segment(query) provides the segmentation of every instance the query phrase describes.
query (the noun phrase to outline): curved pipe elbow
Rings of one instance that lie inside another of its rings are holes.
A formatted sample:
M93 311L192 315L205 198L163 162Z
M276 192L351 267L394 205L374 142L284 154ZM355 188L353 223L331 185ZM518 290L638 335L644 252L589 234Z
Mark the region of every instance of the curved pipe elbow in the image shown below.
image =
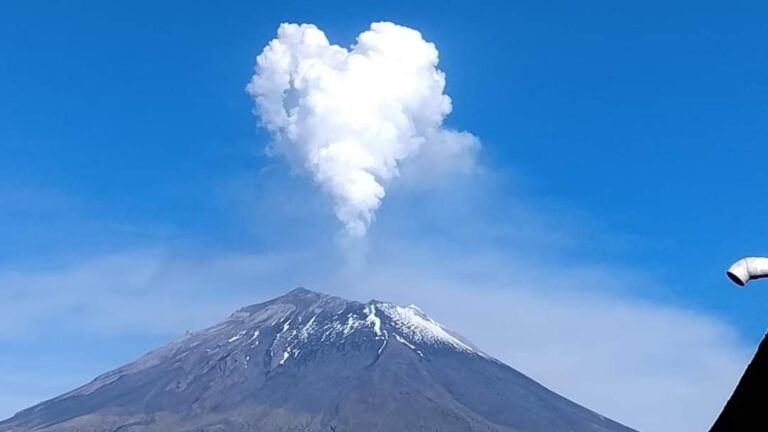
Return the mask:
M726 273L730 280L740 286L744 286L750 281L756 279L764 278L768 277L768 258L758 257L748 257L737 261L728 269Z

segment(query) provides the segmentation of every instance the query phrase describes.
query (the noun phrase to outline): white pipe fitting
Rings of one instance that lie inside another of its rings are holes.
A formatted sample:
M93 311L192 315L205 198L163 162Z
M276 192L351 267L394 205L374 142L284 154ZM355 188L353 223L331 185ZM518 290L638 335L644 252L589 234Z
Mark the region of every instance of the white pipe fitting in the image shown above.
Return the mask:
M744 286L751 280L768 277L768 258L758 257L748 257L737 261L727 270L726 274L734 283L740 286Z

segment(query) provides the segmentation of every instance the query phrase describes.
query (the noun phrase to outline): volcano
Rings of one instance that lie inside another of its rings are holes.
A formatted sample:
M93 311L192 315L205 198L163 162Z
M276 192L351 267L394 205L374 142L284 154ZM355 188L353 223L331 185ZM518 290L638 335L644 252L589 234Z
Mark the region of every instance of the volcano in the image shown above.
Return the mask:
M101 375L82 387L22 411L0 424L1 432L41 431L50 432L301 432L421 431L433 432L630 432L629 428L589 410L553 392L482 351L461 336L434 321L416 306L403 307L381 301L357 302L298 288L277 299L239 309L223 322L201 331L190 333L122 367Z

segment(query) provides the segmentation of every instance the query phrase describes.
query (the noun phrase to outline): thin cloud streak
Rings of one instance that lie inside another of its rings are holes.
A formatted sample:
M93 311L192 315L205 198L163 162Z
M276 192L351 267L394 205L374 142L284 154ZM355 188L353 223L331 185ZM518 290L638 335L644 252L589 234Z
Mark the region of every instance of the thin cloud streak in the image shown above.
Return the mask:
M149 333L173 336L214 323L241 306L271 298L298 284L363 301L373 297L406 304L416 303L439 320L473 340L482 349L590 408L645 431L693 431L707 428L739 374L749 354L731 328L713 318L676 308L593 290L592 285L612 280L622 285L621 274L612 269L562 266L554 274L546 264L491 254L469 257L431 252L420 253L418 247L399 244L369 250L368 259L337 268L319 249L293 255L238 255L182 259L153 251L97 258L58 271L26 276L6 271L0 274L1 343L23 337L32 341L50 337L52 333L119 335ZM50 397L68 389L52 389ZM378 251L399 250L397 256ZM50 326L55 315L58 327ZM10 410L24 407L9 405Z

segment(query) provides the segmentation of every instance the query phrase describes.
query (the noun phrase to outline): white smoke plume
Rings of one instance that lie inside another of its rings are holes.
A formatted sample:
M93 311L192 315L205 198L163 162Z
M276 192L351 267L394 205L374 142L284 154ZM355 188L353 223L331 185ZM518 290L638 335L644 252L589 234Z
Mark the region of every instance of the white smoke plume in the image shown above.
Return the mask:
M452 109L451 99L444 93L446 75L437 68L438 52L434 44L424 40L418 31L388 22L377 22L357 37L356 44L349 49L330 44L325 34L313 24L281 24L277 35L258 57L254 75L246 88L256 104L255 112L273 137L270 153L284 156L296 167L306 171L335 201L335 214L352 236L364 236L385 194L385 185L399 174L404 161L419 157L419 171L426 167L443 172L448 168L471 167L479 142L472 134L446 129L442 122Z

